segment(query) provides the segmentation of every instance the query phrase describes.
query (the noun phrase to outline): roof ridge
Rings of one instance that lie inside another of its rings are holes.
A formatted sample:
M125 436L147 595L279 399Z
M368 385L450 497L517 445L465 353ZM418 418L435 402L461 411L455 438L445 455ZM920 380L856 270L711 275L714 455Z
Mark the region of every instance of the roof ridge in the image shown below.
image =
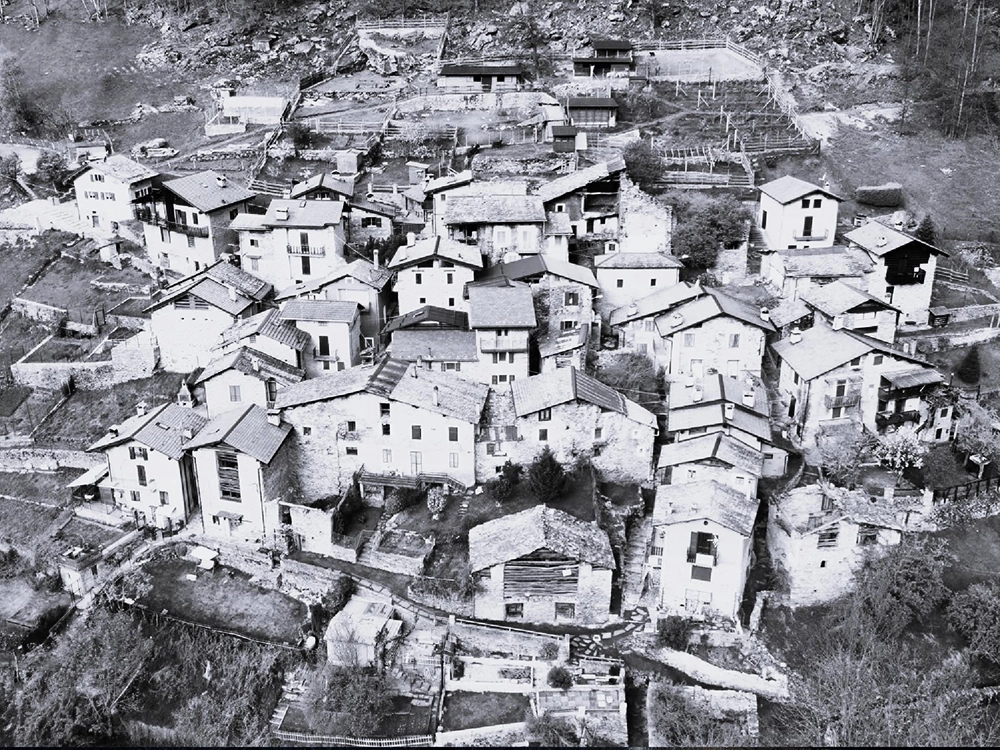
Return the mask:
M233 431L242 421L253 408L254 408L255 404L248 404L238 418L234 420L225 434L221 436L216 442L225 442L226 440Z

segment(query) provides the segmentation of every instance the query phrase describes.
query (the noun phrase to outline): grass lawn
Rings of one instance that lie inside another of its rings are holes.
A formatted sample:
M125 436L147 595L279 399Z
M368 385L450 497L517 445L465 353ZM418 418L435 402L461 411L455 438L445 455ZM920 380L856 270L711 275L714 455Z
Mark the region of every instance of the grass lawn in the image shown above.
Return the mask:
M174 400L183 375L170 373L159 373L149 378L125 382L105 389L76 391L62 407L54 413L35 435L37 443L49 445L62 445L75 448L85 447L103 436L110 425L119 423L135 413L135 404L144 400L150 407Z
M0 541L8 543L25 553L37 553L51 547L50 532L61 511L55 507L46 507L15 499L0 496ZM5 479L7 475L3 475L0 480Z
M530 709L528 696L519 694L498 693L453 692L446 696L442 722L445 731L449 731L520 722L525 721Z
M4 305L9 300L16 296L31 275L35 273L43 266L50 254L49 250L43 246L39 246L33 243L0 244L0 262L2 262L3 272L0 276L0 306Z
M955 386L964 390L976 390L977 386L981 386L983 392L1000 390L1000 341L990 341L978 345L981 369L981 377L978 384L966 384L956 376L952 381ZM957 370L971 348L960 348L943 350L926 354L927 359L942 373L946 379Z
M974 583L995 579L1000 567L1000 516L994 516L989 518L978 520L966 526L953 528L931 534L931 537L947 540L949 550L958 560L944 572L944 582L952 590L963 590Z
M11 313L7 317L0 328L0 366L4 366L14 362L21 358L53 332L53 327L33 320L16 313Z
M211 571L199 570L195 563L179 560L157 560L146 564L143 569L153 577L153 589L141 599L141 603L152 611L157 612L166 609L169 614L194 622L274 642L296 644L302 635L301 625L306 621L307 610L303 603L284 594L249 583L249 576L225 567L217 567ZM185 577L192 572L197 575L197 581L190 581Z
M13 416L24 401L29 397L32 392L32 388L21 386L13 386L0 391L0 417L7 418Z
M21 625L31 627L47 612L61 605L68 605L71 597L65 593L37 591L23 578L13 578L11 579L0 579L0 622L10 620Z
M108 309L130 296L126 291L113 292L94 286L89 282L99 278L103 281L142 285L150 283L150 279L135 269L125 268L119 271L95 258L89 258L83 261L68 257L60 257L46 271L22 296L27 299L44 304L68 309L72 313L82 312L87 323L94 310L103 306Z
M32 363L57 362L76 362L86 360L98 345L100 339L94 338L57 338L52 339L34 353L25 361ZM89 361L110 360L110 352L104 352L90 357Z
M71 491L65 486L74 479L84 473L82 469L63 468L53 472L0 472L0 494L14 498L19 498L56 507L68 503ZM0 535L3 534L4 524L0 521Z

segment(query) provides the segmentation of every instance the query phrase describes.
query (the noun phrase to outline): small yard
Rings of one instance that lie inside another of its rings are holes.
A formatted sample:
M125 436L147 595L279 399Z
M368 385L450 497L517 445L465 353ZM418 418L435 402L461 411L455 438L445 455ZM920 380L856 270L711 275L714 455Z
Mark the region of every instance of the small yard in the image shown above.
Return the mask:
M507 693L489 693L453 692L446 696L442 722L445 731L450 731L520 722L524 722L531 712L529 699L526 695Z
M8 579L0 579L0 627L6 620L25 628L32 628L47 613L54 609L68 605L72 599L68 594L59 592L36 591L24 577Z
M143 569L152 576L152 589L139 601L153 613L162 611L185 620L273 642L297 644L302 638L302 625L307 621L307 610L303 603L279 592L261 587L248 581L249 576L229 568L218 566L210 571L201 570L194 563L176 559L150 561ZM196 581L187 580L189 573L198 576Z
M94 361L110 360L110 351L102 351L92 355L101 340L93 337L69 338L54 337L47 342L25 359L25 363L40 363Z
M21 556L44 559L56 546L51 537L61 510L55 507L47 507L7 497L0 496L0 542L5 546L12 546Z
M32 275L40 270L55 251L43 243L24 242L12 243L5 243L0 246L0 260L3 266L3 272L0 276L0 306L4 305L17 294Z
M978 385L984 393L1000 390L1000 340L978 344L981 369L981 377L978 384L967 384L957 377L951 381L956 387L975 390ZM938 369L948 382L948 378L955 373L971 348L959 348L943 350L926 354L927 359ZM942 329L942 335L946 335L947 329Z
M5 319L0 327L0 367L8 366L21 358L53 332L54 326L49 325L35 321L16 313L11 312Z
M951 590L963 590L974 583L995 579L1000 566L1000 515L975 521L965 526L955 527L929 535L947 541L950 552L956 556L956 561L944 572L944 582Z
M18 498L55 507L68 503L70 498L70 490L65 486L74 479L84 473L83 469L63 468L52 472L0 472L0 495L12 498ZM0 511L0 535L4 535L4 530L7 526ZM38 507L33 505L28 507Z
M71 319L90 323L95 309L109 309L130 296L128 292L120 291L114 292L94 286L90 282L97 279L104 281L138 285L148 285L151 279L135 269L125 268L119 271L95 258L91 258L81 261L71 257L61 257L49 267L46 271L22 296L32 301L69 310Z

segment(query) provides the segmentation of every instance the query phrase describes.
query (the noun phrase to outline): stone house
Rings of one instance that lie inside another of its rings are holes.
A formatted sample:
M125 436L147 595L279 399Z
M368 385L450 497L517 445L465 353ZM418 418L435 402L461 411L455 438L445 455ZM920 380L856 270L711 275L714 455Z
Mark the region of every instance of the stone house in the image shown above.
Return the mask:
M657 471L661 484L687 484L709 480L717 481L751 497L756 497L758 479L763 475L764 453L724 433L716 432L685 440L672 443L662 446L657 467Z
M882 341L851 331L815 326L803 332L796 332L771 346L780 361L777 387L781 406L790 422L791 428L804 444L811 445L817 436L825 431L851 425L874 432L883 427L912 422L921 428L930 417L926 398L944 378L927 362L894 348Z
M469 305L469 325L476 335L477 358L481 366L479 373L487 384L497 386L527 377L529 368L529 335L537 325L531 289L524 283L506 281L506 285L490 286L469 286L467 290Z
M473 179L471 170L465 170L456 174L432 179L427 177L419 184L413 185L402 193L407 214L417 222L425 224L425 229L432 235L442 234L444 230L440 222L448 195L457 188L469 186ZM515 189L515 194L526 194L526 184L521 190Z
M307 354L312 351L312 340L308 333L299 329L292 323L281 319L280 311L276 308L270 308L252 316L239 320L221 333L221 340L212 350L214 357L220 357L243 347L248 347L298 369L302 368Z
M265 409L273 407L279 389L305 379L304 371L262 352L246 346L241 346L210 362L203 370L195 382L205 388L205 403L210 418L239 407L250 404Z
M651 582L658 583L656 599L659 615L698 618L714 615L737 621L747 578L753 559L752 534L759 501L714 479L685 484L660 485L657 490L652 520L652 531L647 560Z
M360 305L353 301L291 299L281 307L280 320L293 324L300 330L308 334L312 342L312 349L306 351L303 367L308 377L318 377L332 370L342 370L359 364L365 342L360 329Z
M839 208L842 199L826 189L789 175L786 175L761 186L757 217L757 223L769 247L775 250L788 249L828 248L834 244Z
M133 220L133 202L150 194L157 173L147 167L119 154L113 154L102 159L88 162L74 174L73 185L80 220L88 226L116 234L121 223Z
M388 319L393 303L393 297L389 284L393 275L391 271L374 263L359 258L323 277L281 290L275 298L279 302L296 298L354 301L361 305L360 328L366 340L364 348L380 346L380 334Z
M518 91L525 79L525 70L521 64L500 65L487 63L481 64L469 64L449 63L441 66L436 85L445 92L454 91L465 93L480 93Z
M368 239L384 240L397 233L401 222L400 210L396 206L373 200L352 199L346 202L344 206L344 215L346 227L346 241L358 245L363 245Z
M715 432L722 432L757 450L764 450L772 440L767 395L763 386L720 375L716 375L686 382L682 388L679 382L671 390L667 430L676 441L684 441ZM766 465L775 459L779 463L777 475L783 474L783 459L773 455ZM775 475L772 470L766 470L765 476Z
M534 255L544 252L544 231L546 216L541 199L537 196L519 195L498 195L487 194L478 196L458 195L450 196L445 206L442 222L450 239L477 247L488 264L495 264L510 254L519 256Z
M807 250L778 250L762 254L761 267L761 279L787 303L799 299L809 289L831 283L838 280L861 289L868 289L868 277L875 265L862 250L842 247L827 247Z
M476 335L474 331L442 328L403 328L394 331L389 349L390 356L403 361L417 363L420 367L449 372L477 382L482 382L484 375L489 379L492 367L480 367L476 341Z
M645 192L627 177L623 175L619 197L619 227L617 244L605 243L605 254L618 251L628 253L659 253L670 254L672 246L673 216L673 208Z
M706 289L706 295L684 303L657 319L658 330L662 333L664 356L656 360L669 375L699 378L716 371L735 378L745 373L760 377L766 335L776 330L769 317L757 308L714 289Z
M110 492L116 505L133 515L137 524L170 530L183 526L191 512L200 504L193 460L182 448L206 423L206 418L190 409L171 403L148 409L143 402L137 406L137 414L110 428L107 434L87 448L88 452L103 452L107 460L108 476L99 483L102 493Z
M398 299L398 313L404 315L428 305L467 312L468 305L464 297L464 285L473 281L476 271L482 268L482 257L476 248L470 245L438 236L417 241L411 233L407 239L407 245L400 246L386 268L395 274L393 289Z
M662 289L676 286L680 280L680 273L683 263L673 256L665 253L637 252L617 252L598 255L594 257L595 274L600 290L598 310L603 318L607 319L613 310L627 306L638 299L655 293Z
M582 371L586 369L591 327L581 327L565 330L554 330L540 336L537 341L540 362L539 367L540 373L544 374L558 368L573 367Z
M901 543L904 526L886 500L873 501L863 490L852 491L827 485L814 484L794 489L769 506L767 541L774 565L784 573L789 586L789 604L794 607L827 603L851 591L856 572L869 556L883 554L888 548Z
M697 284L692 285L685 282L680 282L632 301L611 311L607 319L612 330L617 336L619 348L648 355L658 362L669 360L669 353L657 322L669 311L680 305L704 295L705 291Z
M476 619L593 625L606 622L609 616L614 559L606 533L595 523L582 521L563 511L542 506L535 507L480 524L469 530L469 567L479 583L475 598L474 610Z
M900 310L905 323L927 324L938 255L948 257L946 252L890 226L882 219L875 219L847 233L845 237L851 245L866 252L874 265L873 271L868 277L867 292Z
M273 544L280 525L278 503L295 495L295 467L291 458L290 439L291 427L268 415L258 404L237 407L213 417L183 448L193 456L202 508L204 532L211 535Z
M542 199L546 212L557 215L565 215L569 220L573 236L580 238L596 234L617 240L618 228L618 205L621 175L625 168L624 160L620 157L570 172L539 186L536 194Z
M160 364L165 370L175 372L189 372L215 358L212 349L224 331L238 321L251 317L260 311L273 292L272 285L224 261L217 261L201 270L162 289L152 299L152 303L145 310L150 316L150 329L156 339L160 354Z
M467 487L476 484L475 429L480 420L488 388L452 374L418 368L413 364L387 359L377 365L352 368L290 386L279 392L276 406L294 429L299 483L307 500L344 492L356 474L364 487L371 489L413 485L415 480L433 484L453 484Z
M211 170L153 184L149 192L134 198L134 217L144 223L144 237L150 262L159 268L183 275L194 273L217 261L223 253L231 252L238 241L230 226L239 214L247 212L249 204L256 194Z
M645 482L651 477L652 455L657 429L656 416L618 392L572 367L566 367L515 381L508 392L497 392L492 395L490 408L477 436L476 455L479 475L492 477L507 460L525 465L531 462L545 447L549 447L559 461L567 464L586 457L606 479L624 482Z
M242 267L268 281L278 289L283 289L301 282L322 278L346 265L344 258L344 245L347 222L344 211L345 205L342 201L273 199L265 215L247 214L239 217L233 225L239 236L239 251Z
M803 293L799 298L813 314L814 322L823 324L837 330L843 329L852 330L892 344L894 340L901 310L841 280L821 286L814 286Z
M354 184L341 179L333 174L320 172L308 178L293 185L288 197L293 200L320 200L347 201L352 198L354 190Z

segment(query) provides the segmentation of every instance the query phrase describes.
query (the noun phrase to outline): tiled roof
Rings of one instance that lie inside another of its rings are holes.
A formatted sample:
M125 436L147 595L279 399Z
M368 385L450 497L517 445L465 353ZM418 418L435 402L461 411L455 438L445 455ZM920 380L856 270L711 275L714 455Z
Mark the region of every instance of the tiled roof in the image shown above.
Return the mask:
M751 536L759 501L715 480L673 485L660 485L657 490L653 514L653 526L684 523L706 519L713 521L745 537Z
M899 310L891 305L841 280L837 280L831 283L820 286L815 285L805 291L800 297L803 302L825 314L835 317L844 314L865 303L875 303L880 307L887 310Z
M568 194L581 189L592 183L606 178L612 174L624 171L625 166L623 157L618 157L612 160L600 163L566 174L540 186L537 191L538 195L546 204ZM576 129L572 128L574 134Z
M385 268L379 267L364 259L358 259L320 278L286 288L275 297L278 301L316 292L342 279L349 277L375 289L381 291L392 277L392 272Z
M449 260L475 268L482 268L482 256L477 246L461 243L445 237L435 236L415 242L412 246L403 245L399 247L391 260L386 267L390 269L398 269L436 257Z
M303 196L312 191L320 188L324 188L344 197L349 198L353 193L353 185L338 179L333 175L326 173L318 173L301 182L294 184L290 193L290 197L294 199Z
M196 174L163 182L163 187L201 211L208 213L230 205L252 199L256 195L241 185L211 170L207 170ZM219 178L223 179L223 184L219 185Z
M699 406L719 402L730 402L765 416L769 415L768 397L765 388L761 384L719 374L707 375L695 381L691 387L683 387L677 386L671 389L670 398L670 409L673 411L691 406ZM745 398L749 394L753 394L753 400L750 405Z
M281 386L299 382L305 378L304 371L269 355L246 346L243 346L210 362L204 368L195 382L199 383L207 381L229 370L234 369L244 374L256 377L263 381L273 377Z
M701 324L716 317L726 316L767 331L775 331L773 323L761 317L759 308L751 305L722 293L716 289L705 289L706 295L682 304L671 312L656 319L657 327L661 335L667 336Z
M280 317L282 321L314 321L352 323L359 314L360 304L354 301L293 299L286 302L281 310Z
M601 49L618 50L632 50L633 46L631 42L627 40L600 38L595 38L591 37L590 46L595 50Z
M546 216L541 198L537 196L515 195L492 195L470 196L455 195L450 197L445 205L443 222L447 225L468 224L490 225L495 224L544 224Z
M936 370L925 367L918 367L908 370L885 373L881 376L891 383L896 389L904 389L940 383L944 381L943 376Z
M913 244L933 254L939 254L947 256L946 252L891 227L877 220L873 220L847 233L845 237L848 241L859 246L873 255L882 256L907 245Z
M573 228L567 212L560 212L546 211L546 223L544 229L545 236L571 236L573 233Z
M427 181L423 187L423 191L426 196L445 190L471 183L473 178L471 170L465 170L453 175L448 175L433 179Z
M785 326L795 322L811 314L812 310L799 298L793 300L781 299L778 305L772 306L769 310L771 320L779 329Z
M874 349L869 342L852 337L845 331L832 329L825 326L818 325L801 332L801 339L796 343L789 337L776 342L772 346L775 353L801 377L808 381L866 354Z
M175 460L179 460L183 454L183 444L188 438L184 437L187 431L196 432L204 426L207 420L193 410L169 403L153 409L144 415L138 415L127 420L118 427L117 435L110 432L88 448L89 451L102 450L134 440Z
M570 97L567 102L567 108L593 108L618 109L618 104L613 98L605 97Z
M394 219L400 214L400 210L397 206L371 200L355 199L351 199L346 202L349 210L356 210L362 213L367 213Z
M224 284L231 285L256 301L260 301L267 297L273 289L271 284L228 262L219 261L207 267L206 274L210 277Z
M344 204L338 200L309 200L273 199L269 206L263 222L265 226L273 228L287 227L302 228L322 228L339 225L342 219ZM279 216L279 209L287 211L287 218L282 220Z
M533 328L536 324L533 300L530 288L524 284L514 282L507 286L468 286L469 310L469 324L471 328Z
M538 339L539 354L543 358L555 356L584 347L589 339L589 327L581 325L573 329L567 330L553 330Z
M519 64L500 65L492 64L473 65L453 64L445 64L441 66L440 75L445 77L452 76L487 75L499 75L503 76L508 75L518 76L523 75L524 71L523 67Z
M640 423L655 426L656 422L655 416L636 404L632 403L616 390L579 371L574 367L565 367L517 380L510 385L516 416L521 417L555 406L577 400L595 405L603 410L614 411Z
M860 251L837 246L838 247L792 250L778 250L777 254L780 258L786 277L860 277L873 269L874 265L868 256Z
M698 284L692 285L685 282L680 283L665 287L612 311L610 315L610 325L617 326L653 315L658 315L686 302L694 299L706 293Z
M467 312L433 306L424 306L405 314L391 319L382 330L385 335L402 329L417 328L446 329L469 330Z
M578 128L573 126L561 125L554 125L552 128L552 133L554 137L560 137L575 136L578 132Z
M120 154L113 154L101 160L88 162L85 166L85 170L92 170L114 178L124 184L128 185L157 176L157 172Z
M662 446L658 464L660 468L715 459L734 467L750 472L758 477L762 474L763 460L763 453L724 433L711 433L691 439L676 442Z
M189 294L235 317L255 303L254 299L233 287L220 282L206 275L195 278L192 282L185 285L170 287L163 290L158 297L154 297L150 305L146 308L145 312L152 312L179 298Z
M243 230L265 232L266 228L264 224L265 216L258 214L241 213L230 223L229 228L235 231Z
M310 335L288 322L281 320L280 311L274 307L247 318L239 320L221 333L222 343L213 348L220 348L242 340L250 336L262 336L299 351L312 347L312 341Z
M650 253L640 252L619 252L615 253L596 255L594 259L595 269L647 269L682 268L683 264L679 259L670 254L654 252Z
M668 431L678 432L702 428L721 428L728 425L764 441L770 442L771 438L770 422L767 416L738 404L734 404L731 416L726 418L726 405L721 402L706 404L700 404L677 409L671 408L668 414Z
M235 408L208 421L195 437L184 445L184 450L189 450L221 444L248 455L264 464L269 464L291 431L290 425L284 424L279 426L269 423L266 412L257 405Z
M408 361L416 361L419 356L431 362L447 361L472 362L477 361L476 333L472 331L445 329L406 329L394 331L389 352L393 358Z
M786 205L808 195L820 193L838 201L843 200L833 193L821 187L789 175L786 175L760 186L760 192L771 197L783 205Z
M364 391L376 368L371 366L353 367L316 378L308 379L278 391L275 407L280 409L292 407L335 398Z
M474 425L479 422L490 386L461 378L450 373L416 368L416 364L410 364L403 375L392 389L389 398L424 410L433 412Z
M471 570L475 572L526 556L543 548L577 561L589 563L599 568L615 569L614 559L607 535L597 524L582 521L560 510L541 505L487 522L469 529L469 558Z
M540 276L546 273L595 288L599 287L592 271L582 266L561 259L543 255L536 255L510 262L501 262L486 269L479 275L478 279L489 279L499 277L504 277L513 281L519 281Z

